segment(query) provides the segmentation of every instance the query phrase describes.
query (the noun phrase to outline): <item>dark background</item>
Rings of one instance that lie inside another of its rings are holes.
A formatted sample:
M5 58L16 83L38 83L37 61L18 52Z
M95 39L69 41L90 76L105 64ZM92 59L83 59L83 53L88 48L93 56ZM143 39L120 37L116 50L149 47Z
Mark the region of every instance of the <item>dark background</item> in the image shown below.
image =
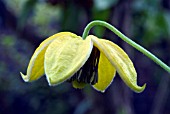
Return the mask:
M90 21L98 19L106 21L112 24L122 32L133 40L146 48L170 66L170 0L0 0L0 114L170 114L170 93L169 89L170 85L170 74L169 74L145 56L124 42L113 33L102 27L95 27L91 30L91 34L111 40L116 43L126 51L134 63L135 66L138 73L138 85L148 84L145 91L139 94L135 93L129 89L117 75L112 84L106 91L105 94L95 91L92 87L88 86L81 90L73 89L70 83L64 83L54 87L49 87L45 77L31 83L25 83L21 78L19 72L21 71L25 73L30 59L37 46L46 38L60 31L69 31L81 36L85 27Z

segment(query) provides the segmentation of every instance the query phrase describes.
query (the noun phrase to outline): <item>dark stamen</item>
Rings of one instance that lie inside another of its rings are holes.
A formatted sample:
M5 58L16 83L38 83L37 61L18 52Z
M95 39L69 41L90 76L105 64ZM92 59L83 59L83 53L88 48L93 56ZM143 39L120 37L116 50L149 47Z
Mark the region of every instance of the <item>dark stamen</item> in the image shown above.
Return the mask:
M100 53L100 51L95 47L94 46L91 54L89 58L81 69L74 74L75 75L70 78L71 79L66 80L69 82L73 82L71 81L77 80L78 82L82 82L87 83L93 85L97 83L98 81L98 65Z

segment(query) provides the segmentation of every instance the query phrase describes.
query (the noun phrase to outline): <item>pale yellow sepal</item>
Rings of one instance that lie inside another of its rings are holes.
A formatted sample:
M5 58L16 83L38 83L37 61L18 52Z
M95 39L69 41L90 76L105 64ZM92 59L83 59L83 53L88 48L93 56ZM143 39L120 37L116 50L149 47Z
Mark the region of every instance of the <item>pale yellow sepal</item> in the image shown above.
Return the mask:
M113 66L105 56L102 52L100 52L100 56L98 66L98 81L93 87L97 90L102 92L106 92L105 91L109 85L110 85L113 80L115 76L116 70Z
M88 39L84 40L80 37L76 36L75 37L71 36L64 36L58 38L51 43L47 49L45 55L45 71L49 85L55 85L63 82L68 79L80 69L85 63L89 57L92 50L93 44L91 40L92 39L86 38Z
M134 91L140 93L138 92L142 92L145 88L146 84L145 84L141 87L137 85L137 74L133 64L127 54L117 45L110 41L102 39L98 39L98 38L92 35L89 35L91 36L87 36L91 38L94 44L94 46L96 46L103 54L104 52L104 54L110 62L116 69L122 79L127 85L129 87Z
M36 80L42 76L43 74L44 76L44 55L46 51L46 50L49 45L53 40L58 38L59 37L66 35L68 36L69 35L74 35L73 33L67 32L61 32L59 33L54 35L50 37L43 41L35 51L29 63L27 70L27 74L25 75L21 73L20 73L24 81L29 82L27 81L32 81Z

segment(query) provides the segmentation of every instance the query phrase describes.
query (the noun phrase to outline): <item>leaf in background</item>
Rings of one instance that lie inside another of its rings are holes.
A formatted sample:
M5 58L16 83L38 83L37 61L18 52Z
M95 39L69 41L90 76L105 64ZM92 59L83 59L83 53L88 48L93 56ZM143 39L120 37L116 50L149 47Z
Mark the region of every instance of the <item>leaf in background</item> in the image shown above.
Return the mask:
M147 20L146 21L144 34L143 38L143 42L147 45L152 45L150 44L158 42L160 41L167 36L168 36L168 26L166 20L166 19L163 12L161 11L155 11L157 12L153 12L151 15L148 11L147 18Z

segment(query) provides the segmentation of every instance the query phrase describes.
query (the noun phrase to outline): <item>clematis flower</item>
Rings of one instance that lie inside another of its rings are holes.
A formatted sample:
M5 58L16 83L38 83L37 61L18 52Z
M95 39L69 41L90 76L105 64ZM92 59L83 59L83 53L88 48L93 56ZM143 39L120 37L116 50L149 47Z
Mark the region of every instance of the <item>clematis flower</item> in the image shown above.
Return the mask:
M60 32L50 37L43 41L40 45L35 51L29 63L26 76L21 73L22 78L26 82L30 82L38 79L45 74L49 85L56 85L66 81L72 83L74 88L83 88L87 84L91 85L97 90L103 92L109 87L113 80L117 70L117 72L121 78L129 88L136 92L142 92L145 88L145 84L141 87L137 85L137 75L133 64L127 54L117 45L110 41L104 39L100 39L95 36L90 35L84 40L80 37L72 33L68 32Z

